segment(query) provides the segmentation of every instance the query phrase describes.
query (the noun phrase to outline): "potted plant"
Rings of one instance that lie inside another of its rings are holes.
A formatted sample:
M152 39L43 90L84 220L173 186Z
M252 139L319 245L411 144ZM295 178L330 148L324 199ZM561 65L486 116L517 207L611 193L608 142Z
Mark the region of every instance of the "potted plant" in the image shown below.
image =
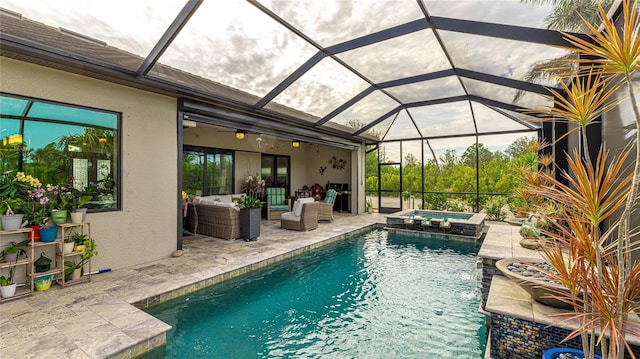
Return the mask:
M237 204L240 209L240 233L241 237L248 241L256 240L260 233L261 209L265 202L250 196L245 196L241 198L234 198L233 201Z
M13 230L21 228L23 215L20 211L25 202L26 189L29 185L23 172L19 172L15 175L13 175L13 171L5 171L0 177L0 213L2 213L2 224L4 230Z
M10 245L6 247L2 250L1 255L3 256L4 262L16 262L18 257L23 253L26 257L26 253L23 248L26 247L29 242L28 240L24 240L20 242L10 242Z
M86 250L86 241L90 239L89 238L87 234L84 234L76 232L71 235L70 238L73 241L74 245L73 251L78 252L82 252Z
M409 207L409 201L411 197L411 192L409 191L403 191L401 194L401 196L404 202L407 202L407 207Z
M245 181L242 188L242 192L246 194L249 197L262 198L264 192L266 181L262 179L260 175L256 174L255 176L248 175L245 179Z
M94 240L85 235L80 235L85 238L83 245L85 248L80 258L77 262L71 261L65 261L65 267L64 271L65 281L79 279L82 275L84 265L93 257L98 255L97 248Z
M74 237L76 233L70 235L63 239L64 240L63 247L63 252L66 254L73 252L76 242L75 237Z
M546 259L556 272L555 279L568 289L568 293L556 293L557 298L571 305L575 311L565 317L580 321L578 328L572 331L566 339L581 338L584 357L593 359L598 345L604 359L622 358L628 346L625 335L638 331L628 319L640 296L640 261L632 262L633 236L637 236L631 221L634 211L638 206L638 190L640 179L640 115L632 79L637 72L640 59L640 20L636 0L631 7L629 0L623 0L621 6L623 10L623 22L617 26L608 17L602 6L598 5L603 31L585 21L585 26L589 29L588 40L564 34L580 55L572 65L579 67L577 73L567 84L562 83L565 96L554 92L554 104L541 112L549 118L561 119L574 124L580 132L583 148L567 156L569 169L561 174L568 184L549 173L541 174L548 183L531 188L532 193L544 196L555 203L561 211L557 216L545 215L553 230L544 231L545 235L555 239L542 246ZM631 144L616 158L609 159L608 150L601 148L594 162L589 155L585 127L598 120L599 116L618 103L614 98L619 90L627 92L636 126ZM608 230L602 231L605 221L609 221ZM631 164L629 169L624 164L628 158Z
M74 201L72 191L65 185L56 185L54 186L47 186L47 190L51 195L51 203L53 208L51 211L51 220L56 224L62 224L66 222L69 212L73 209L73 205Z
M373 203L371 198L367 198L365 202L366 211L369 215L370 214L373 212Z
M13 281L13 277L15 272L15 267L13 266L9 268L9 273L8 278L4 276L0 276L0 296L3 298L7 298L12 297L15 293L16 289L16 285Z
M72 204L70 210L74 213L81 213L82 215L80 222L84 222L86 219L87 208L85 207L88 202L92 200L93 194L90 186L85 187L83 190L79 190L75 185L71 187ZM74 179L71 180L74 182Z

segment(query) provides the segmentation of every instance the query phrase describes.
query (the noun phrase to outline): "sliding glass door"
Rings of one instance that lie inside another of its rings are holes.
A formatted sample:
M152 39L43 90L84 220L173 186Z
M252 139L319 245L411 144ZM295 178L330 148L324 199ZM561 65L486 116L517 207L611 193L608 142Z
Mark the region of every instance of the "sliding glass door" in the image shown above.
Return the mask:
M280 187L285 188L286 194L290 194L290 156L270 155L263 154L261 162L261 177L265 179L266 185L265 187Z
M204 196L218 194L227 194L234 193L233 183L234 163L233 151L209 148L202 148L186 146L183 153L183 189L190 195Z

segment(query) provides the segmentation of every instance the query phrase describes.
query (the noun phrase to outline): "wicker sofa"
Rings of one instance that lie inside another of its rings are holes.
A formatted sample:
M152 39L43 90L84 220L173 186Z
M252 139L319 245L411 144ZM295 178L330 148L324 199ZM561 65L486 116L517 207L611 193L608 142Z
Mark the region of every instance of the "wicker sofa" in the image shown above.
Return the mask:
M245 196L243 195L223 195L219 196L195 197L192 202L187 203L187 210L185 228L191 232L224 239L235 239L240 238L240 229L239 208L233 204L232 198Z

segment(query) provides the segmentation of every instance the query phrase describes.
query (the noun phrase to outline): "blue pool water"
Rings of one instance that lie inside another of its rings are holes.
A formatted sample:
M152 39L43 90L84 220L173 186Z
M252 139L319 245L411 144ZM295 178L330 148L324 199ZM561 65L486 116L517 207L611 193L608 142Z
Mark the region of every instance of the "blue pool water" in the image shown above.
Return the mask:
M477 245L473 243L422 238L378 230L326 246L303 255L150 308L148 312L174 327L167 335L166 358L447 358L482 358L486 341L486 330L483 316L477 313L480 297L474 273Z

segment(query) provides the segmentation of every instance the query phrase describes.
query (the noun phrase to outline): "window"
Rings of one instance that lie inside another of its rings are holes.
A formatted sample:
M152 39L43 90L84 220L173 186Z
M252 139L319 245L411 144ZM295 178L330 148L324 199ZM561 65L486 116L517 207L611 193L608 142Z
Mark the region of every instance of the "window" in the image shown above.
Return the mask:
M0 98L0 166L3 171L11 170L24 172L38 178L42 184L69 184L91 196L91 200L85 205L92 211L120 209L120 175L119 140L120 114L113 112L57 103L1 93Z
M233 186L234 160L233 152L228 150L223 150L208 148L201 148L189 146L185 146L183 153L183 190L190 195L199 195L229 194L234 193Z

